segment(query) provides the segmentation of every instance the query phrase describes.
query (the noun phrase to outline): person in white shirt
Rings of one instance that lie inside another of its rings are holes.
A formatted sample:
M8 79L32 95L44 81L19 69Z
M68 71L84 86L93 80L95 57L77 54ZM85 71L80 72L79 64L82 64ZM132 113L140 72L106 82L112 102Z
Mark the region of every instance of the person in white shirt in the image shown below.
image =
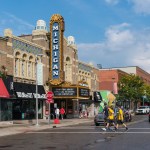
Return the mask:
M57 109L56 107L55 112L56 118L59 119L60 112L58 107Z

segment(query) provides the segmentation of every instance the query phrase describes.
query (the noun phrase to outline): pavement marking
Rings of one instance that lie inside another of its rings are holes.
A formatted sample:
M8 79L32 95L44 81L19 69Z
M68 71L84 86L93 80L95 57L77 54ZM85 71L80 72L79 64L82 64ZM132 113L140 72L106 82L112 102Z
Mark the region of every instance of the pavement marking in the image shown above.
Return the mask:
M100 134L102 133L105 134L103 133L108 134L121 134L119 133L126 134L150 134L150 132L130 132L126 131L122 132L107 132L103 131L105 132L27 132L27 134L32 134L30 133L34 134L32 133L37 134Z
M72 129L77 130L81 129L85 130L92 129L92 130L97 129L101 129L105 127L60 127L62 128L57 128L55 129L63 130ZM130 128L129 126L130 131L131 129L142 130L150 130L150 128ZM118 128L120 129L124 129L126 128L120 127Z

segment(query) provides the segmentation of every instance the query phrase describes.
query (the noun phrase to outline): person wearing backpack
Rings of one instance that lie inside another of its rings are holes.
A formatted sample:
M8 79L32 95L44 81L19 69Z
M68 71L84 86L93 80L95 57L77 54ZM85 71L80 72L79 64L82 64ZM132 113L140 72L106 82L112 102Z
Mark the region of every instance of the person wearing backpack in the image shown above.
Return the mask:
M111 124L114 126L115 132L117 128L116 127L114 120L114 112L112 104L109 108L108 106L108 119L107 123L106 128L102 128L102 130L107 131L111 129L109 128Z
M106 102L104 104L104 108L103 110L105 125L108 121L108 107Z

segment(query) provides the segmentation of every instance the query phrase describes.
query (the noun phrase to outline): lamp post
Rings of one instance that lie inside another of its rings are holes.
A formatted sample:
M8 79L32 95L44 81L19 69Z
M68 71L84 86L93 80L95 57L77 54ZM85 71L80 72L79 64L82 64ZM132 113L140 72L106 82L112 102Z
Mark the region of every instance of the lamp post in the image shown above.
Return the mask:
M42 58L43 54L37 54L36 57L36 126L39 126L38 117L38 73L37 75L38 67L38 56L41 56Z

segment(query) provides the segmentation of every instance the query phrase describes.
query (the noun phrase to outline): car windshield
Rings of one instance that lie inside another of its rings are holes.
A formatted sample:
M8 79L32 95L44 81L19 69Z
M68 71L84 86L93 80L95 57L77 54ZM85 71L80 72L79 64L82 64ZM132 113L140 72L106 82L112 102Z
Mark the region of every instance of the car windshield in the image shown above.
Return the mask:
M147 107L142 106L140 107L138 108L140 109L146 109Z

